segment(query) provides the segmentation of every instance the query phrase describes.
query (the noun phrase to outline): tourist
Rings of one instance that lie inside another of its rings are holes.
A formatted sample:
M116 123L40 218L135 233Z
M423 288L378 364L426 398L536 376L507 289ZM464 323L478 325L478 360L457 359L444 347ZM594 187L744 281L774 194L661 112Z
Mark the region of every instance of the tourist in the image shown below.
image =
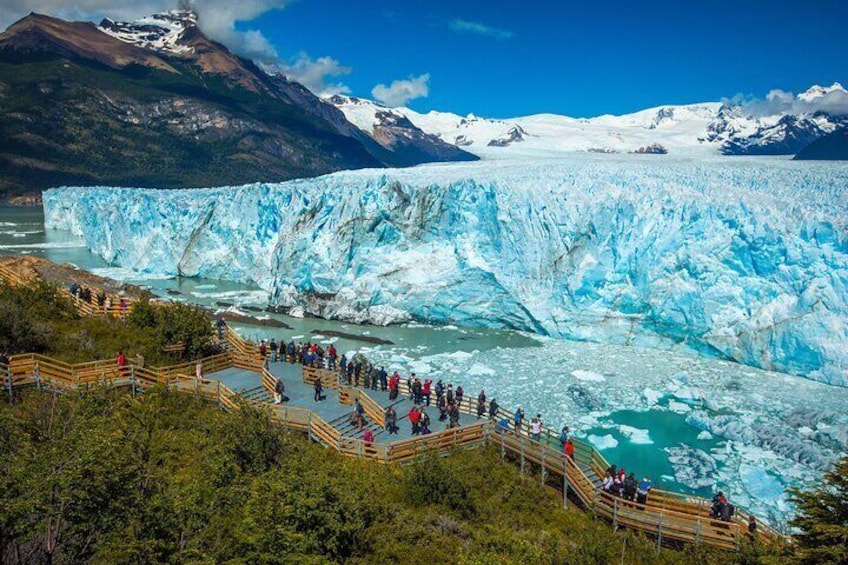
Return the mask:
M636 497L638 486L637 480L635 476L635 473L631 472L627 477L624 482L623 489L623 494L625 499L630 501L634 501Z
M106 296L104 292L101 290L97 293L96 297L97 303L100 308L103 308L106 300ZM105 309L108 310L108 308Z
M123 352L122 351L118 351L116 362L117 366L120 368L126 367L128 363L127 364L127 359Z
M417 406L413 406L410 410L407 415L410 422L411 423L412 435L415 436L419 435L420 431L420 425L419 427L420 418L420 414L419 410Z
M426 379L422 386L422 393L426 407L430 407L432 381L431 379Z
M463 399L464 391L463 387L460 385L456 387L455 396L455 402L458 408L461 407L462 399Z
M449 406L449 428L454 428L459 426L460 414L459 408L458 404L454 404Z
M319 402L325 399L325 396L322 396L323 388L320 376L314 381L314 401Z
M387 381L388 375L383 366L381 366L378 374L378 378L380 385L380 391L387 391Z
M431 433L430 426L430 418L424 409L421 409L420 412L419 425L420 423L420 435L426 435Z
M443 395L437 399L437 407L440 413L439 420L441 423L447 419L448 407L446 397Z
M389 388L389 400L394 401L397 399L399 391L400 377L396 370L391 377L388 384Z
M748 518L747 530L747 534L751 542L756 542L757 523L756 518L752 515Z
M373 444L373 433L369 428L365 428L364 434L363 435L364 445L366 449L371 448Z
M277 378L274 387L274 404L278 405L282 403L284 398L285 386L282 379Z
M623 487L624 477L619 473L614 476L613 494L617 496L621 496L623 492Z
M497 419L499 408L498 402L494 398L490 401L488 410L489 412L489 418L493 420Z
M566 442L564 446L564 451L567 457L569 457L573 462L574 458L574 443L570 437Z
M406 382L407 388L408 398L411 402L414 398L413 393L413 382L415 377L415 373L411 373Z
M642 480L638 483L637 492L636 490L638 504L646 504L648 495L651 489L651 482L647 476L644 476Z
M358 387L360 382L360 378L362 371L362 366L361 362L357 360L354 364L354 386Z
M144 369L145 367L145 359L142 354L138 352L135 357L135 362L136 366L140 369Z
M720 491L714 495L712 499L712 504L710 512L710 517L714 519L720 519L723 509L728 503L728 502L722 491Z
M437 399L437 404L440 399L444 396L445 391L445 387L443 382L440 378L436 383L435 387L435 391Z
M371 389L377 391L380 378L380 374L375 365L371 365Z
M294 342L292 338L287 346L287 354L289 363L294 364L297 362L296 347Z
M365 423L365 411L358 398L354 402L354 413L356 414L358 426L361 430Z
M520 405L516 410L514 414L514 430L516 434L520 434L521 430L522 423L524 418L524 413L523 409Z
M485 391L481 390L478 396L477 401L477 417L480 418L484 416L486 412L486 398Z
M278 345L273 337L269 343L270 355L270 362L278 362Z
M612 494L614 493L614 479L611 474L607 473L603 480L602 487L605 492Z
M564 425L559 436L559 440L564 452L565 450L565 445L569 438L569 427L566 425Z
M453 389L453 385L449 383L447 387L445 397L446 395L446 399L448 406L453 405L455 402L455 397Z
M423 390L422 383L420 379L416 377L413 381L413 402L416 404L422 404L423 400Z
M121 298L119 301L119 311L122 317L126 312L128 306L127 302L125 298Z
M397 434L398 430L397 421L397 416L396 412L393 407L390 406L386 412L386 429L390 435Z
M202 360L198 360L195 366L195 379L198 381L202 381L203 377L203 365Z
M216 322L216 328L219 341L225 341L225 334L226 322L223 318L219 318Z
M530 427L530 438L536 441L540 441L541 437L542 423L540 414L536 414L538 415L531 420Z
M264 339L260 341L259 348L259 352L262 359L265 360L265 359L267 355L267 346L265 341Z
M333 344L330 344L327 353L329 365L329 370L335 370L338 356L337 351Z

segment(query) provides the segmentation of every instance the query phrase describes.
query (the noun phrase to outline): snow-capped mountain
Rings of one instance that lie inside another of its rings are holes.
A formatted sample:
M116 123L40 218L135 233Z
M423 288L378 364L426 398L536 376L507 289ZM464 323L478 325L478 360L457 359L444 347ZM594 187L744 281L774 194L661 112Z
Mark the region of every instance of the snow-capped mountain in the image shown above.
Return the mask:
M793 155L812 142L848 122L848 117L821 111L760 115L740 104L714 102L697 104L660 106L625 115L607 115L591 118L576 118L552 114L541 114L501 120L484 118L471 114L464 116L446 112L432 111L423 114L404 107L390 109L392 113L403 116L423 131L484 158L491 159L547 155L575 151L602 153L663 153L703 155L717 154L732 155ZM336 104L345 114L348 119L366 132L373 131L376 114L390 110L371 101L357 98L357 104ZM848 92L838 82L829 87L814 86L795 97L800 106L814 108L815 102L825 96L844 95L848 98Z
M400 159L408 158L407 164L415 164L424 161L477 161L478 157L459 148L458 144L448 142L435 135L425 132L410 121L408 117L401 112L369 100L336 94L325 100L342 111L347 119Z

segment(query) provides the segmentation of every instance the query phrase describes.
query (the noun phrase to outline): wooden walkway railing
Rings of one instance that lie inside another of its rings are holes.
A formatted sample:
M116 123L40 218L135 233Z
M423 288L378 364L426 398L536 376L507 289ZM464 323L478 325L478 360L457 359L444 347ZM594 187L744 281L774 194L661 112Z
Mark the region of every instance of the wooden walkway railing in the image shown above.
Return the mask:
M67 288L59 287L59 291L65 296L71 299L78 313L82 316L90 317L99 316L108 316L120 318L124 318L129 315L134 299L130 297L105 292L103 288L91 288L92 293L91 301L87 301L72 293ZM29 284L26 279L5 265L0 264L0 278L12 287L23 286ZM102 292L105 296L105 300L102 306L98 304L96 295Z
M659 545L668 540L708 545L731 550L739 550L748 513L738 507L734 522L712 520L709 515L710 501L699 497L652 489L645 506L604 493L598 483L609 464L592 445L575 438L575 456L573 460L561 453L557 434L545 427L539 441L529 438L527 429L503 429L493 421L483 418L466 425L419 437L388 443L369 442L344 435L316 413L306 408L257 402L251 403L265 410L275 423L307 433L309 438L346 456L368 459L388 464L408 463L425 454L442 454L454 449L491 445L519 460L523 473L527 465L538 467L541 482L545 484L556 478L561 481L564 504L571 494L583 507L608 520L616 527L626 527L654 535ZM226 410L240 410L247 401L218 381L195 377L197 361L162 367L117 366L115 360L101 360L88 363L70 364L38 354L13 355L7 368L0 367L0 373L10 394L18 387L35 386L64 391L82 389L99 384L137 389L160 385L215 401ZM232 367L237 367L258 373L264 388L272 394L276 379L268 370L257 346L226 327L227 352L200 360L204 376ZM369 419L385 428L385 409L363 390L340 382L337 371L304 367L302 380L311 384L320 376L324 387L338 390L341 403L352 404L358 397ZM758 535L763 542L783 541L783 536L759 520ZM462 412L477 416L476 398L465 396L460 407ZM513 414L500 408L498 418L513 422ZM401 394L408 394L406 383L401 383ZM0 271L0 276L9 282L14 279Z

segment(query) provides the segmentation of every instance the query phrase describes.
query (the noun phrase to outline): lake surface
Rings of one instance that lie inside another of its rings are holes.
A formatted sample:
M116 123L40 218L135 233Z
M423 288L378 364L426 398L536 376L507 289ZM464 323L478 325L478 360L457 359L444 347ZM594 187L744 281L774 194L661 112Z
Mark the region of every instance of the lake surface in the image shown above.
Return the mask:
M848 390L781 373L768 372L675 349L663 350L557 340L520 332L417 324L387 327L369 326L264 313L268 295L256 286L209 279L148 279L125 269L112 267L88 251L80 240L63 231L45 230L40 208L0 208L0 253L40 256L59 263L69 263L91 272L147 287L161 297L280 320L293 328L288 330L243 324L234 325L249 339L310 340L335 344L342 352L360 351L391 369L426 375L464 386L467 394L476 395L482 387L506 409L522 405L529 416L539 413L547 425L558 428L567 423L574 433L593 442L611 462L637 473L650 475L658 487L707 495L721 488L735 503L775 522L782 522L789 511L783 488L815 481L830 462L848 451ZM325 336L329 330L390 340L393 345L373 345L362 341Z

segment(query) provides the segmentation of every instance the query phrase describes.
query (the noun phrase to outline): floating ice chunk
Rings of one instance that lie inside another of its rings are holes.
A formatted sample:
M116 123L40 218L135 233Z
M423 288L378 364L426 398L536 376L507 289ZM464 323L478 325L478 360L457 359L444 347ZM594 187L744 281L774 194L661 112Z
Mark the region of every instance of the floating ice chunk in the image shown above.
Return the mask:
M603 436L589 435L587 439L599 450L611 449L617 447L619 443L612 435L608 434Z
M194 286L195 290L214 290L218 286L214 284L200 284L202 285L198 285Z
M303 307L299 306L293 306L288 312L288 316L295 318L305 318L305 313Z
M575 370L571 372L571 375L577 379L582 381L597 382L605 382L606 378L602 375L598 373L592 371L582 370Z
M669 460L674 468L675 478L678 482L694 489L712 486L715 482L716 466L714 458L704 451L684 444L680 444L675 447L668 447L664 449L669 455Z
M690 412L693 408L691 406L685 403L672 400L669 400L668 405L668 409L673 412L683 414Z
M490 376L496 374L495 370L483 364L479 363L474 363L467 371L468 374L474 376Z
M697 439L700 440L712 440L713 436L709 431L703 430L697 435Z
M642 397L645 403L652 406L657 404L662 397L664 395L660 392L650 388L645 388L642 392Z
M632 444L652 444L654 443L649 434L649 430L646 430L624 425L619 425L619 431L629 439Z

